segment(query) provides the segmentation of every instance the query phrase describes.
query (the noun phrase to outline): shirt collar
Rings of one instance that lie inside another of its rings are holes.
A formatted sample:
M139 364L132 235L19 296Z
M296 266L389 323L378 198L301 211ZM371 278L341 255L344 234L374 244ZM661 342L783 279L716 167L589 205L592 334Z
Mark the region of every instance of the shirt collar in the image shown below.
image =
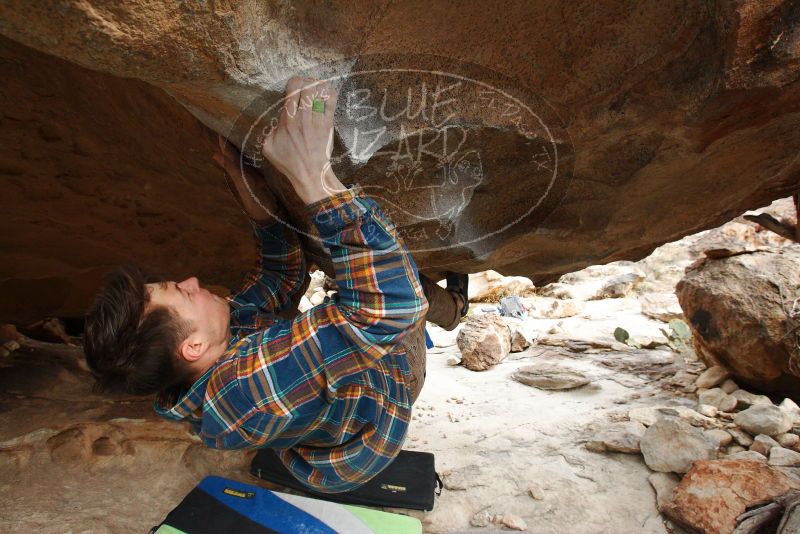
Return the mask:
M198 421L202 419L203 408L207 384L215 369L224 361L230 358L231 350L237 345L240 340L239 336L233 334L226 350L220 358L189 387L183 386L175 386L158 393L154 401L154 409L157 414L168 419Z

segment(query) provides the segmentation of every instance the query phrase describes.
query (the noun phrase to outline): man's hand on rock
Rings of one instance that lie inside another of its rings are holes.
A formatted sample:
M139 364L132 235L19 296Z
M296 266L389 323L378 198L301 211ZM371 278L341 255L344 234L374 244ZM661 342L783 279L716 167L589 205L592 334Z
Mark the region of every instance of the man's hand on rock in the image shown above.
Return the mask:
M330 161L333 143L333 120L338 94L328 83L311 78L293 77L287 83L284 104L277 125L266 137L262 146L262 153L277 169L287 176L301 200L308 205L345 189L332 171Z

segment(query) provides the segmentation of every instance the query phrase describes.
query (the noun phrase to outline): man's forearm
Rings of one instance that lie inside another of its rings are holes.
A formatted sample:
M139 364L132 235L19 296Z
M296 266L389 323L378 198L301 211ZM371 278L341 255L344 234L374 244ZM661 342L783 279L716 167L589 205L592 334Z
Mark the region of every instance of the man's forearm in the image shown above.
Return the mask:
M245 278L245 282L232 299L243 306L253 305L265 312L279 314L286 310L299 299L298 293L305 290L307 273L303 252L296 234L282 223L274 222L268 225L255 225L254 236L259 249L259 261L256 269Z

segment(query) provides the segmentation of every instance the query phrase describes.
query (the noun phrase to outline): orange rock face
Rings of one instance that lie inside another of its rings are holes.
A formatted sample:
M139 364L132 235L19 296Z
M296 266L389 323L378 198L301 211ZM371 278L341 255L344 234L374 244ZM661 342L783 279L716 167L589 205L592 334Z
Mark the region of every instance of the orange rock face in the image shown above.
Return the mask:
M736 526L736 518L745 511L747 507L766 502L793 489L797 489L798 485L782 473L763 462L746 460L704 460L695 462L675 490L672 501L665 510L668 515L677 521L707 534L726 534L732 532Z
M334 167L345 182L360 182L389 211L423 271L435 275L447 268L467 273L490 269L543 281L590 264L642 257L659 244L718 224L795 191L800 143L800 60L797 13L792 1L632 3L621 0L572 2L567 10L558 2L517 2L497 11L486 5L410 1L379 7L365 3L336 8L311 2L218 2L205 4L52 0L9 3L0 16L0 34L71 64L3 43L3 89L0 162L3 220L0 315L15 319L80 313L102 269L128 258L154 264L171 276L198 274L208 283L227 285L251 264L247 227L209 162L212 132L227 134L252 155L286 79L298 71L335 80L340 92ZM291 209L290 222L307 231L295 198L284 181L271 183ZM324 266L324 251L309 237L309 255ZM90 73L71 63L106 74Z
M25 322L47 315L78 315L86 308L104 272L115 264L133 262L155 268L170 279L179 279L196 273L202 281L233 286L255 260L255 250L246 219L227 190L222 173L211 161L214 140L207 129L161 90L139 81L119 78L84 69L0 38L0 76L3 80L0 126L0 213L0 252L0 317Z

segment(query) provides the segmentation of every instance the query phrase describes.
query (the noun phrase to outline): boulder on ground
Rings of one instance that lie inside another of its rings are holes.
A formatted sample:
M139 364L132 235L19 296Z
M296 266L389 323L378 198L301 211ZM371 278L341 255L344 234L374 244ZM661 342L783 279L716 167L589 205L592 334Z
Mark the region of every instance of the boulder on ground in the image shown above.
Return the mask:
M511 347L510 351L515 353L524 351L530 346L530 342L527 338L523 333L520 328L513 328L511 336Z
M680 480L675 474L657 472L652 474L647 478L656 493L656 504L659 512L663 512L672 500L674 490L677 486Z
M778 470L759 461L723 459L723 460L697 461L674 490L672 501L665 509L666 514L677 522L707 534L731 533L736 526L737 517L749 507L760 503L764 503L793 489L800 487L800 483L794 481Z
M674 319L683 319L683 312L674 293L646 293L638 296L641 307L642 314L657 320L668 322Z
M792 399L786 398L779 404L779 408L783 411L788 414L794 424L800 422L800 407Z
M797 434L791 433L786 433L778 435L775 439L782 447L789 448L795 448L800 442L800 438Z
M554 364L536 364L534 365L524 366L512 373L512 378L517 381L523 384L541 389L550 390L562 390L573 389L584 386L590 383L590 379L584 375L567 367Z
M749 450L743 450L731 454L726 457L726 459L749 460L763 462L767 463L767 457L755 451Z
M663 472L686 473L691 467L693 462L698 460L715 459L717 455L718 444L707 438L701 430L692 426L679 418L667 417L658 420L646 430L642 438L640 444L645 463L654 471Z
M718 449L728 446L733 440L731 434L721 429L711 429L703 431L707 438L716 443Z
M776 436L780 434L788 432L792 427L792 422L791 418L787 413L776 406L772 405L764 405L758 404L736 414L733 422L752 435L764 434L768 436Z
M650 426L660 419L666 417L678 417L693 426L707 429L714 428L721 428L722 424L712 417L700 413L690 408L683 406L661 406L659 407L647 406L638 408L631 409L628 414L630 420L640 422L646 426Z
M699 388L713 388L723 383L730 376L730 372L725 367L719 366L711 366L704 371L696 380L695 385Z
M656 493L656 507L659 512L663 512L672 500L672 495L681 479L672 473L653 473L647 478Z
M501 298L509 296L518 296L529 290L533 290L534 286L533 282L528 278L517 276L504 276L497 272L492 270L469 274L469 298L470 302L499 302Z
M769 457L768 464L773 466L788 467L796 467L800 466L800 453L780 446L774 446L769 451Z
M769 451L774 447L781 447L780 443L775 440L769 436L762 434L758 434L753 440L753 442L750 447L750 450L758 453L765 456L765 457L769 456Z
M577 298L577 293L572 286L558 282L556 282L540 287L536 288L536 296L549 297L559 299L573 299Z
M720 386L721 389L727 393L730 394L739 389L739 387L734 381L730 379L726 379ZM738 403L738 398L737 401Z
M474 371L483 371L505 359L511 350L511 335L508 327L500 316L493 314L482 314L467 317L456 339L458 347L461 352L463 366Z
M585 443L585 447L594 452L607 452L640 453L640 441L646 429L646 427L640 423L633 421L626 422L616 423L601 431L595 436Z
M738 389L729 394L737 400L737 409L743 409L755 405L761 405L759 404L769 405L773 404L767 395L760 395L754 394L743 389Z
M800 377L795 373L798 368L797 333L791 333L794 323L790 316L792 302L800 296L800 247L785 247L777 250L763 250L715 259L708 258L689 269L677 286L676 291L682 309L691 326L696 352L709 365L719 364L729 369L738 383L800 399Z
M738 428L734 427L727 430L733 437L736 442L741 446L745 447L749 447L754 443L754 439L751 435L744 431Z
M528 315L535 318L554 319L570 317L577 315L583 310L582 302L572 299L559 299L543 297L536 297L534 298L528 298L524 299L525 305L529 308Z
M737 399L727 394L720 388L712 388L699 393L698 397L700 405L708 405L713 406L721 411L730 412L736 408L737 404Z
M628 296L636 285L644 279L644 275L639 272L634 271L615 276L604 282L600 287L595 294L590 297L589 300L600 300L610 298L622 298Z

